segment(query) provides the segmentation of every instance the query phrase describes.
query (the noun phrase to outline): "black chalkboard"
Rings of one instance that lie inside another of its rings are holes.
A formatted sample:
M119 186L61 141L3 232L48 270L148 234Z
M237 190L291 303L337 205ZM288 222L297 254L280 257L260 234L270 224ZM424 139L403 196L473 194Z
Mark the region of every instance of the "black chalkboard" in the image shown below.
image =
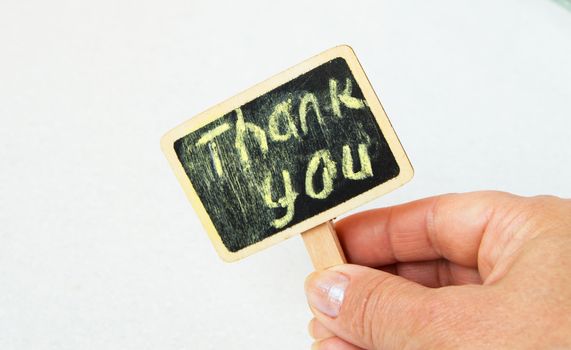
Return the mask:
M303 73L285 72L296 76L286 82L264 92L244 103L239 104L219 115L208 115L210 121L169 141L177 161L191 187L192 196L196 195L209 220L208 224L219 237L216 241L230 254L240 252L280 233L297 233L289 229L342 205L392 180L399 178L404 163L406 177L399 184L412 177L412 170L387 121L386 125L390 135L390 145L374 110L386 117L366 79L357 79L354 69L360 68L344 46L339 57L323 57L322 62ZM368 98L363 91L363 84L369 91ZM376 102L379 108L372 108L371 102ZM399 151L397 156L394 151L395 143ZM322 222L331 218L322 215Z

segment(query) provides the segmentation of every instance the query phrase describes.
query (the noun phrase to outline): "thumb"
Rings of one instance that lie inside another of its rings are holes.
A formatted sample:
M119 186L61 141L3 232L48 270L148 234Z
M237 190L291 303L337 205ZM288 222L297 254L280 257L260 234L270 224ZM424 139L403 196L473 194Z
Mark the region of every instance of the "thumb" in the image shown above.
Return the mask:
M436 302L439 296L435 289L430 289L398 276L381 271L357 265L340 265L324 271L314 272L306 280L305 287L308 300L312 311L320 322L337 336L360 347L368 349L382 349L403 348L413 342L417 343L415 347L424 347L431 333L429 329L440 309L441 303Z

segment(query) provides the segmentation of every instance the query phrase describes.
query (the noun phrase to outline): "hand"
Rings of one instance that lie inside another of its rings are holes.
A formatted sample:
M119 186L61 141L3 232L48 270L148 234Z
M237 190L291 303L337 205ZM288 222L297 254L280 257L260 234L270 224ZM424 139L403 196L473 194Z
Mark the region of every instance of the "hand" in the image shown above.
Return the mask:
M571 348L571 201L547 196L525 198L498 192L477 192L473 193L443 195L393 207L368 211L351 216L337 223L336 229L348 260L355 265L342 265L311 274L306 281L306 292L314 318L310 323L310 333L317 339L313 349L325 350L378 349L518 348Z

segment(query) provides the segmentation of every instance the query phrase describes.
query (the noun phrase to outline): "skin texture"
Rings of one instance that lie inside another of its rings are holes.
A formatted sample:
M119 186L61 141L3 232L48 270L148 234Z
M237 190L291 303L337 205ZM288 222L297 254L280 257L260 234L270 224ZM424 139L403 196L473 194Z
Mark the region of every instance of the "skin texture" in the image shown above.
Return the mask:
M312 274L306 279L306 291L311 309L315 316L309 325L309 332L316 340L312 349L327 350L373 349L480 349L485 348L550 349L571 348L571 201L549 196L527 198L499 192L477 192L462 194L450 194L420 200L402 205L359 213L337 223L336 228L342 245L350 263ZM342 301L328 308L325 314L319 310L328 302L323 287L326 280L333 281L346 280Z

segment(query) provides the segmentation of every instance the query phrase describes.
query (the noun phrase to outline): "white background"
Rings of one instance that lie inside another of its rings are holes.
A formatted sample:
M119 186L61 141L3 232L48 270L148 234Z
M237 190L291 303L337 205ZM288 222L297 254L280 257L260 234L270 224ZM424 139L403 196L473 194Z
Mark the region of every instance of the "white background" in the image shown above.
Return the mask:
M311 266L299 236L232 265L219 260L158 146L162 133L203 110L323 50L344 43L352 45L360 59L417 171L413 182L365 207L378 207L445 192L497 189L528 195L544 193L571 197L571 12L549 0L330 1L116 1L19 1L1 0L0 9L0 349L305 349L311 342L305 330L309 315L302 286Z

